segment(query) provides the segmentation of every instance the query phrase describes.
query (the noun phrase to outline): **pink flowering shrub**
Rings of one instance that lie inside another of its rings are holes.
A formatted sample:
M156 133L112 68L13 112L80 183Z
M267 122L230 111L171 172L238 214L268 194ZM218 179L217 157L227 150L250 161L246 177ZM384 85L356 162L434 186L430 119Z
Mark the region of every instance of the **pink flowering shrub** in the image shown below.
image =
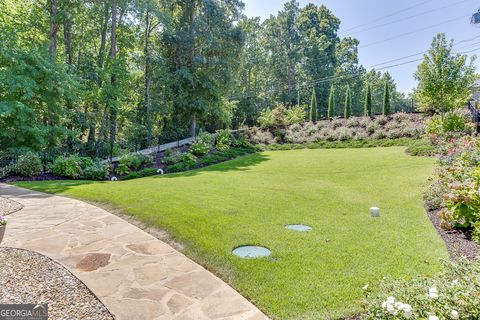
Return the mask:
M460 138L454 138L446 140L437 140L440 155L439 162L440 166L436 173L437 179L428 191L424 194L424 198L431 204L425 204L431 208L441 206L439 213L442 223L442 228L447 229L459 228L466 229L471 231L473 240L480 242L480 146L478 139L468 136Z

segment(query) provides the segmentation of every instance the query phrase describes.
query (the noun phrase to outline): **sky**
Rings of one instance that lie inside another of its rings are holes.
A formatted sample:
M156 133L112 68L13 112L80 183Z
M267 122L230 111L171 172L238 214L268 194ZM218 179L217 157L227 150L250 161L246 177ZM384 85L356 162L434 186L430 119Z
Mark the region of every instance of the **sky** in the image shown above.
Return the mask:
M297 0L303 8L308 3L319 5L324 4L342 21L339 33L340 37L350 36L356 38L360 41L359 52L360 63L367 67L419 53L428 50L433 37L440 32L446 33L447 38L460 42L453 48L459 52L473 51L467 55L480 54L480 28L470 24L470 16L480 9L480 0L410 0L402 1L380 0ZM242 0L245 4L245 14L250 17L259 17L263 20L282 9L286 0ZM417 86L413 75L420 61L413 63L389 68L381 71L388 71L396 81L398 90L407 93ZM379 66L383 67L417 59L423 56L419 55ZM476 65L480 73L480 62L476 61Z

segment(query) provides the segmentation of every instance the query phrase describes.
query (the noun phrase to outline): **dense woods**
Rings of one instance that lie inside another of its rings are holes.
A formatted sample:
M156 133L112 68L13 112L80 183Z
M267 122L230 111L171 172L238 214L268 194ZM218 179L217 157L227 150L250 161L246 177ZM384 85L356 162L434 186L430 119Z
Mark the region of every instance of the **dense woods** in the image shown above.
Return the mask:
M349 37L341 38L338 33L341 21L327 7L310 4L302 8L293 0L285 4L284 9L263 22L258 18L247 18L243 13L243 3L238 0L42 0L4 0L0 4L0 149L9 152L26 150L76 153L97 157L107 157L123 149L134 150L188 136L202 130L212 131L223 128L235 128L245 125L255 125L261 112L281 104L287 108L299 105L304 107L307 115L317 119L326 118L330 96L331 116L360 115L364 113L366 90L369 86L373 113L382 113L385 86L389 87L392 111L408 108L408 104L396 88L389 74L366 69L358 61L358 40ZM317 105L316 111L309 110L311 105Z

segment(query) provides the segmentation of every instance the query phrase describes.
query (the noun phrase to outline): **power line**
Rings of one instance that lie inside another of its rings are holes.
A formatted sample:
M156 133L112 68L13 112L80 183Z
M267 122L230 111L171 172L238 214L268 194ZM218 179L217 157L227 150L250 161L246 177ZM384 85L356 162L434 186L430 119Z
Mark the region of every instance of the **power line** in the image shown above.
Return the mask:
M345 37L379 28L400 22L421 16L445 9L456 6L462 3L468 2L473 0L463 0L454 3L433 9L424 11L416 14L385 23L375 25L366 29L355 31L344 35L343 32L338 34L340 35L341 34L344 38Z
M336 75L328 77L318 79L307 82L305 82L297 87L298 89L315 85L322 83L334 81L341 79L355 78L356 77L364 75L359 72L351 74ZM380 71L417 62L424 60L421 58L417 59L411 60L391 65L390 65L375 69L376 71ZM480 46L469 50L461 52L456 52L462 55L480 50ZM267 94L270 94L278 92L285 91L286 84L282 86L282 88L268 91ZM389 62L384 62L367 67L364 69L374 69L375 66L383 65ZM409 57L408 56L401 58L395 60L403 60ZM459 44L467 40L462 40L456 44ZM238 98L244 98L246 96L242 96ZM254 96L248 96L246 98L250 98ZM471 45L472 46L480 43L476 43ZM412 56L419 55L417 54L411 55ZM292 91L296 89L292 87Z
M381 17L369 22L361 24L358 25L347 29L341 32L341 33L345 33L371 24L374 23L384 20L384 19L392 17L400 13L402 13L418 7L427 3L432 2L432 0L425 0L427 1L422 1L404 9L399 10Z
M353 77L361 75L362 74L356 73L354 74L349 74L337 76L328 77L323 79L318 79L313 81L309 83L305 83L301 86L303 87L326 82L333 81L347 77ZM412 60L401 63L391 65L375 69L377 71L379 71L412 63L421 61L424 59L422 58ZM480 50L480 47L476 47L476 48L466 51L461 52L457 52L457 53L462 55ZM365 68L368 69L373 69L373 66L372 66Z
M464 15L459 17L458 17L444 21L440 22L440 23L428 26L423 28L397 35L392 37L377 41L364 45L359 46L358 48L364 48L373 46L382 43L397 39L398 38L413 34L433 28L440 26L447 23L462 19L471 16L469 15Z
M399 61L419 55L422 55L429 52L426 50L424 51L413 54L390 60L384 62L373 66L371 67L374 67L394 62ZM465 39L458 41L453 44L453 47L457 46L463 43L467 43L475 40L480 38L480 35L474 37ZM300 63L311 62L315 63L317 61L326 61L327 57L322 57L314 59L308 59L307 61ZM472 44L470 45L476 45L476 43Z

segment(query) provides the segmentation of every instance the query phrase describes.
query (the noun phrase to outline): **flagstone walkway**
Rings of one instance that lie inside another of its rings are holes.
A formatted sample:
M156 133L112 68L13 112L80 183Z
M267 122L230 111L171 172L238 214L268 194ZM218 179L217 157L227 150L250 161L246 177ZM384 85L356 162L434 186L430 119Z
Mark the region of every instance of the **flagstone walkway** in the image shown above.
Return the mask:
M112 214L95 206L76 200L28 190L0 183L0 196L16 201L23 205L23 209L10 215L6 233L2 245L36 251L49 257L63 264L91 290L119 320L151 320L170 319L185 320L189 319L202 320L207 319L252 320L267 319L256 307L221 280L208 271L168 245Z

